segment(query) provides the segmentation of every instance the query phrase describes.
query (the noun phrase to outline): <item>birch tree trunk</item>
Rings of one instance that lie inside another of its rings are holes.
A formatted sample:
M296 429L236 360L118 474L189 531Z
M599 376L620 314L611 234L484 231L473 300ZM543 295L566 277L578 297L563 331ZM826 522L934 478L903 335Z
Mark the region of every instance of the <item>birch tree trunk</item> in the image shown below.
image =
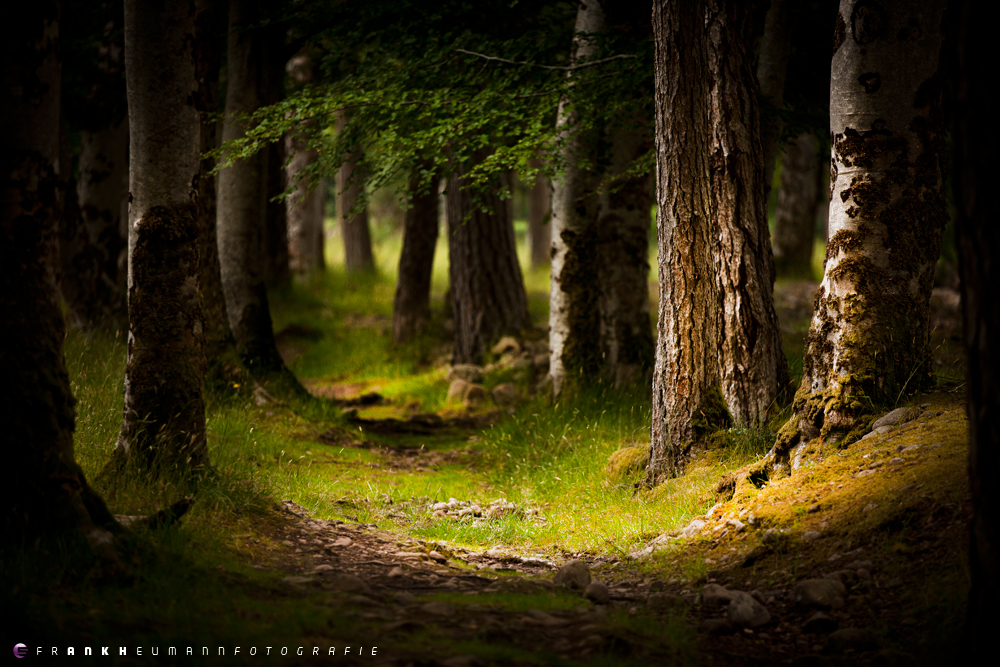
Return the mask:
M953 179L964 323L964 339L967 355L967 408L969 423L969 467L973 514L970 526L970 587L964 639L970 663L991 653L997 612L994 602L1000 589L1000 451L1000 356L996 347L1000 332L1000 207L994 191L997 153L1000 149L1000 138L992 105L994 72L992 26L985 6L967 0L949 5L949 21L952 25L951 60L953 64L951 101L954 105L952 144L954 152Z
M819 142L814 133L806 132L786 143L782 156L782 170L776 210L773 249L777 276L800 279L812 279L812 258L819 201L820 175Z
M449 179L447 191L447 213L449 240L449 275L455 334L453 363L480 363L485 350L505 333L517 333L530 326L526 295L517 256L513 225L508 215L508 207L495 190L486 196L486 211L474 204L472 196L464 188L464 169L461 165ZM474 154L472 161L480 161L488 157L488 150L481 149Z
M712 131L711 174L713 213L719 240L717 274L722 305L719 349L723 396L735 423L744 426L764 424L790 381L772 294L774 268L768 227L756 87L752 68L754 34L753 5L737 0L708 0L708 66L715 81L709 92L709 123Z
M532 268L536 269L549 264L552 238L551 209L552 185L547 177L540 173L534 183L528 190L528 229L531 263ZM529 166L535 168L540 167L540 160L536 159L529 160Z
M550 309L549 328L550 372L554 394L558 396L566 382L572 383L581 377L597 377L602 365L600 338L599 276L597 270L597 220L599 201L596 193L597 177L593 170L582 169L580 162L594 157L598 138L594 132L581 132L576 128L579 118L564 98L560 103L557 118L557 131L568 137L563 156L566 164L562 180L556 182L552 196ZM604 13L597 0L583 0L578 4L572 59L574 63L592 59L596 51L596 43L591 36L604 29Z
M5 461L16 474L7 475L1 496L0 550L6 557L12 547L37 549L37 538L83 536L93 551L114 559L112 534L106 530L118 528L100 497L91 489L73 455L74 402L62 347L65 331L59 294L58 211L56 196L59 184L59 131L62 63L59 58L59 7L57 2L37 2L20 8L13 19L0 23L0 55L5 63L18 62L18 68L4 66L0 72L4 102L0 109L0 197L5 204L0 210L0 317L5 331L0 346L0 418L4 429Z
M430 293L434 255L438 237L438 178L433 178L425 191L420 190L422 177L421 173L434 168L434 164L424 164L410 179L409 188L412 195L410 206L405 212L403 245L399 265L393 312L393 340L397 343L406 342L424 331L430 320Z
M267 151L262 151L222 170L219 175L218 237L222 282L229 320L239 354L252 374L259 377L275 374L290 376L276 348L265 285L265 243L267 180ZM237 118L237 114L247 114L260 107L263 70L263 51L260 32L245 29L261 18L259 0L230 0L227 78L226 118L223 129L223 142L241 138L245 131L244 122Z
M123 419L113 462L184 475L208 464L203 393L205 362L203 347L204 324L199 283L200 265L197 191L200 172L201 117L191 101L198 96L196 29L198 16L187 8L169 3L159 8L137 0L128 0L124 9L130 133L129 281L129 331Z
M681 473L687 460L689 449L699 429L725 412L719 389L718 348L718 287L713 253L717 236L711 222L710 130L707 106L711 76L707 55L704 3L681 0L657 0L653 6L657 179L658 273L660 295L652 403L651 452L646 481L650 486Z
M939 58L942 42L943 0L901 1L842 0L837 21L831 83L831 124L832 146L830 233L825 270L806 344L802 384L795 397L794 416L781 430L775 450L778 465L787 463L791 448L807 445L817 434L827 443L840 442L873 405L893 405L905 393L921 389L929 384L928 311L934 268L948 214L944 188L944 122L941 105L942 87Z

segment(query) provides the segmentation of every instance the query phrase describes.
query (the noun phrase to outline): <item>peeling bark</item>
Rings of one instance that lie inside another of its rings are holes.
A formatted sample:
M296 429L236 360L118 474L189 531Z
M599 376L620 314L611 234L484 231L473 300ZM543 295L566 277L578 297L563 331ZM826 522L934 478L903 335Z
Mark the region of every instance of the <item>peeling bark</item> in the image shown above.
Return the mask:
M802 384L796 395L793 418L781 429L775 451L777 465L786 465L791 448L806 444L817 432L825 443L848 441L859 418L877 405L894 404L904 394L929 385L928 312L934 267L948 213L944 190L944 122L941 104L943 81L939 70L944 0L877 2L870 0L844 0L839 11L845 33L833 57L831 91L832 166L831 171L830 232L824 278L817 295L814 315L806 343Z
M722 375L722 394L735 423L744 427L766 423L769 414L777 410L779 399L790 381L772 294L774 269L767 218L757 98L752 67L755 30L752 4L735 0L708 1L707 34L708 67L715 81L709 92L708 116L712 133L710 173L713 203L712 211L718 234L717 276L722 307L719 346L719 365Z
M472 197L464 188L464 166L460 166L449 179L447 191L447 213L449 241L449 275L455 334L453 363L480 363L484 352L505 333L517 333L531 325L523 282L517 256L513 227L505 201L500 198L498 189L486 195L485 210L474 204ZM482 149L474 154L472 161L480 161L488 157L488 151Z
M429 162L410 177L409 189L412 194L410 206L405 212L403 245L399 265L393 312L393 341L397 343L406 342L424 331L430 320L430 293L434 255L438 237L438 193L437 178L432 179L425 192L420 191L423 173L435 166Z
M813 133L806 132L787 142L783 151L781 181L776 208L773 250L777 275L781 277L803 279L812 279L812 261L817 215L820 204L819 192L821 180L820 176L819 141Z
M203 348L204 326L201 301L197 189L200 169L201 118L194 102L198 94L196 34L196 13L171 4L158 9L137 0L128 0L125 11L125 29L130 128L129 287L129 331L123 420L111 465L129 464L147 470L187 474L208 464L203 393L205 362Z

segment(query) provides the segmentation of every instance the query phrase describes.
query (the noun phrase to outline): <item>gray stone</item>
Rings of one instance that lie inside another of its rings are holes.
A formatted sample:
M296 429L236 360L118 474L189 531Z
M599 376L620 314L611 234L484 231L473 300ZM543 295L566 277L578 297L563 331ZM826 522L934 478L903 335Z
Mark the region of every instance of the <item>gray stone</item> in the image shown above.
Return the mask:
M718 635L731 634L734 628L731 622L727 619L704 619L699 626L699 632L710 635Z
M876 646L875 638L867 630L851 627L838 629L830 635L826 645L826 649L831 652L841 652L851 649L858 651L870 650Z
M510 336L503 336L491 349L492 354L499 356L506 353L519 354L521 350L521 346L516 339Z
M875 421L872 425L872 430L877 430L882 427L892 427L915 419L921 412L917 409L906 407L902 407L892 411Z
M879 435L884 435L892 431L893 427L894 426L884 425L873 429L873 432Z
M451 382L448 390L447 399L450 401L461 401L463 398L470 385L469 382L462 379L456 379Z
M807 541L814 541L822 537L821 533L817 531L807 531L803 533L803 539Z
M728 606L727 615L731 623L738 627L755 628L770 622L771 616L767 609L750 594L742 591L733 591L733 597Z
M610 600L610 594L607 587L604 583L597 581L593 581L584 588L584 596L588 599L597 604L607 604Z
M326 564L321 564L313 568L312 572L315 573L320 574L325 572L329 572L334 570L333 566Z
M370 587L366 581L354 575L347 573L341 573L332 577L330 581L330 587L336 590L349 593L368 594L372 592Z
M727 524L732 528L735 533L739 533L744 531L746 529L746 525L738 519L734 519L727 520Z
M515 385L511 383L503 383L494 388L491 393L495 403L502 406L510 405L517 401L519 397L518 391Z
M470 384L467 388L463 397L463 404L469 406L482 404L485 400L487 395L485 387L477 384Z
M709 583L702 590L702 605L710 607L724 606L729 604L735 596L735 592L731 591L720 585Z
M554 578L555 584L575 590L585 590L591 581L591 575L589 566L585 562L574 559L563 564L558 570Z
M686 527L680 531L680 536L687 538L693 537L699 533L707 526L707 522L701 519L693 519Z
M478 366L470 364L457 364L450 369L446 377L447 381L452 381L456 379L460 379L470 383L478 383L482 381L482 369Z
M769 545L773 545L778 543L787 538L786 530L771 528L765 531L761 539L764 544Z
M803 632L810 634L828 634L834 632L837 628L838 622L827 614L821 611L813 614L805 623L802 628Z
M792 590L792 598L795 603L806 607L837 608L843 607L846 594L846 588L840 581L828 579L806 579L796 583Z

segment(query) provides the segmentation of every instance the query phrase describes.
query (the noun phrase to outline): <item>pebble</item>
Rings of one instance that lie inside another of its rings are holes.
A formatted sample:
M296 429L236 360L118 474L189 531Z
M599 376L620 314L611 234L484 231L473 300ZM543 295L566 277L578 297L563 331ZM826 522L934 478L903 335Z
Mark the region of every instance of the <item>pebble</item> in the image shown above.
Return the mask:
M896 449L897 453L904 453L913 451L920 448L921 446L920 444L916 444L908 446L900 444Z
M797 604L808 607L837 608L843 607L846 594L846 588L840 581L828 579L806 579L796 583L792 591L792 598Z
M701 519L693 519L686 527L680 531L680 536L687 538L693 537L699 533L707 526L707 522Z
M817 531L806 531L803 535L803 539L807 541L814 541L822 537L821 533Z
M332 566L328 564L321 564L312 569L312 573L319 573L328 572L334 570Z
M727 615L731 623L738 627L749 628L757 628L771 621L771 616L768 610L750 594L742 591L733 591L733 597L728 606Z
M576 590L585 590L591 581L591 575L589 566L585 562L575 559L565 563L558 569L554 578L555 584L568 588Z
M607 604L610 600L610 594L608 588L604 583L597 581L593 581L584 588L584 596L596 604Z
M521 351L521 347L517 340L510 336L504 336L492 347L491 352L496 356L500 356L508 352L515 354L519 354Z
M723 606L728 605L734 597L734 592L727 589L723 586L710 583L703 587L701 596L702 600L702 605L710 607Z
M920 415L918 410L907 407L901 407L892 411L875 421L872 425L872 430L877 430L880 428L893 426L910 421Z

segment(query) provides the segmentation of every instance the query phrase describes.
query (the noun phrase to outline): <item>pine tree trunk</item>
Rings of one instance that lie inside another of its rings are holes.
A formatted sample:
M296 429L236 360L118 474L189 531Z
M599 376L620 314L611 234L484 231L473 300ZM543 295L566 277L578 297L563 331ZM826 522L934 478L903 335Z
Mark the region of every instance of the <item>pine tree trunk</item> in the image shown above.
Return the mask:
M0 196L5 204L0 210L0 317L5 331L0 349L0 417L4 430L5 462L15 474L8 475L0 499L0 551L4 556L25 545L37 550L36 538L84 536L93 551L114 558L112 536L106 529L117 527L101 498L91 489L73 455L74 402L62 347L65 331L59 292L58 226L59 148L61 65L59 58L59 8L57 2L37 2L20 8L15 18L0 24L0 55L5 63L18 62L19 68L5 67L0 71L4 103L0 108L0 123L4 129L0 143Z
M595 269L598 274L600 323L600 345L604 374L611 379L616 387L628 385L644 378L648 381L647 373L653 366L654 344L649 312L648 261L652 179L649 175L623 181L614 179L648 151L651 139L648 124L646 129L620 129L612 136L612 167L604 180L610 183L613 193L606 187L599 196L597 259Z
M577 131L577 116L564 98L560 103L557 118L557 131L568 137L563 157L566 165L562 180L556 182L552 196L550 312L549 326L550 370L553 394L559 395L566 383L573 384L578 378L597 377L602 367L600 332L599 277L596 269L598 236L597 219L599 204L596 188L598 181L595 172L581 168L578 162L594 156L598 139L594 133ZM575 26L572 62L590 60L596 52L596 42L585 35L600 32L604 27L604 15L599 2L590 0L579 3Z
M450 177L447 192L447 213L449 240L449 275L452 307L455 326L454 363L480 363L484 352L504 333L516 333L530 326L526 295L517 256L512 222L507 215L508 208L495 189L485 197L486 211L474 205L472 195L464 189L464 175L467 165L463 165ZM482 149L474 154L472 160L477 162L488 158L488 151Z
M532 269L536 269L550 264L551 238L551 206L552 188L549 179L540 172L534 183L528 190L528 231ZM532 158L529 162L530 167L537 168L541 166L540 160Z
M752 5L738 0L710 0L708 19L708 65L714 80L709 99L709 122L712 129L711 164L713 211L719 237L717 274L722 305L719 350L723 397L736 424L743 426L762 425L777 407L779 396L788 386L789 376L772 295L774 269L767 218L757 95L752 67L754 30Z
M422 333L430 320L430 291L434 256L438 235L438 179L433 178L425 191L420 191L422 172L434 168L433 164L425 164L410 177L409 189L412 194L411 205L405 212L403 245L399 265L393 312L393 340L397 343L403 343Z
M307 278L323 268L323 225L325 202L325 189L323 181L310 172L310 166L315 164L319 156L318 151L308 145L309 133L313 131L315 123L306 120L300 132L291 131L286 136L286 154L292 157L287 169L287 181L296 184L296 189L287 202L288 243L289 261L292 271L298 276ZM288 62L288 71L295 83L305 87L313 80L311 57L303 51Z
M787 462L791 448L809 442L818 432L824 443L839 442L874 405L894 405L903 394L924 388L931 381L928 342L928 310L935 263L938 257L942 232L948 217L943 178L944 130L941 102L943 81L939 70L944 0L926 0L922 2L843 0L837 22L831 84L831 124L833 163L831 171L830 234L825 269L805 350L802 386L796 395L793 418L781 429L775 451L779 465Z
M761 114L761 141L763 152L764 182L764 201L767 201L772 185L783 125L779 113L784 105L784 91L787 68L790 56L791 34L791 17L792 9L790 0L771 0L765 19L763 35L760 41L758 66L756 71L762 105Z
M650 461L647 471L647 484L653 485L681 473L687 460L689 448L705 421L713 421L720 407L718 356L718 287L713 253L718 237L712 223L712 194L710 184L710 129L707 106L711 76L707 56L704 3L685 0L658 0L653 7L653 27L655 43L655 89L657 184L658 274L660 292L658 334L654 369Z
M288 375L276 347L265 285L265 246L267 175L267 151L236 162L219 173L218 224L217 228L222 281L230 324L239 354L252 374L259 377L275 374ZM230 4L226 113L222 142L243 137L245 124L235 116L250 113L260 106L263 53L262 36L259 31L245 29L260 19L260 6L258 0L232 0Z
M79 164L74 193L66 192L67 205L75 198L76 206L70 205L60 231L62 239L60 250L64 279L61 286L71 326L87 330L102 327L117 329L127 327L126 285L127 279L127 242L128 144L129 140L124 69L122 24L124 19L122 2L106 4L107 18L103 39L94 53L102 76L93 86L83 109L76 112L82 117Z
M820 176L819 142L814 133L806 132L787 142L783 151L781 181L776 208L773 247L777 276L800 279L812 279L812 258L819 198Z
M123 421L115 449L115 462L185 474L208 464L203 387L206 366L203 348L204 323L199 285L198 206L196 199L200 166L201 117L190 100L198 96L196 31L197 15L170 3L159 10L137 0L128 0L125 10L125 28L130 134L129 282L129 332Z
M1000 207L994 191L996 159L1000 144L994 109L992 23L984 6L967 0L949 5L949 21L952 25L951 59L954 69L951 73L954 126L951 136L954 153L953 175L957 241L961 279L965 344L967 355L967 408L969 423L969 466L973 516L970 525L970 588L965 630L966 664L980 662L994 650L993 632L999 616L995 602L1000 591L1000 450L1000 356L996 347L1000 332Z

